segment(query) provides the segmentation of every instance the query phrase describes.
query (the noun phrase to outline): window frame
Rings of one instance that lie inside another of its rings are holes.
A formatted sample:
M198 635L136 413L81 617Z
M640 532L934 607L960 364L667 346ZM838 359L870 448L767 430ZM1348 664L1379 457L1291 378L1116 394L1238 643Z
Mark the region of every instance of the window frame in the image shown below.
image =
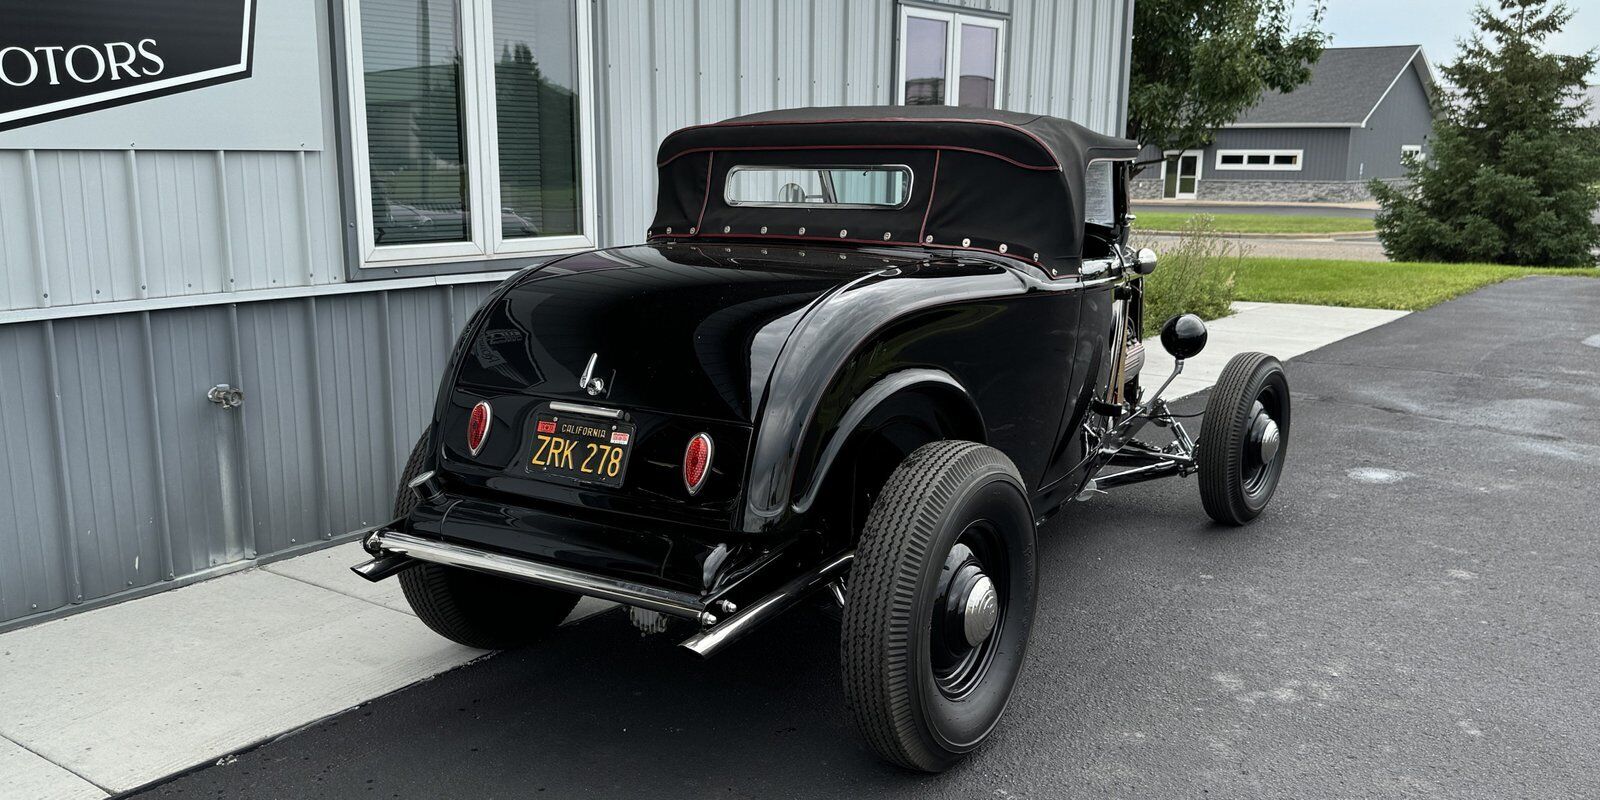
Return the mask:
M343 41L347 100L343 110L349 117L349 147L356 233L354 272L407 266L458 265L464 261L476 261L485 270L505 269L494 262L501 259L567 253L595 247L598 215L595 199L595 107L590 3L585 0L569 0L574 8L578 106L579 233L514 239L504 238L500 213L501 199L492 19L494 0L455 0L462 47L462 122L467 186L465 206L472 224L469 238L463 241L389 245L377 245L372 201L370 149L368 140L360 0L344 0Z
M1303 171L1305 158L1303 149L1260 149L1236 148L1234 149L1218 149L1215 154L1214 170L1223 171ZM1250 156L1267 156L1271 164L1248 164ZM1245 163L1239 164L1225 164L1222 159L1226 156L1240 156ZM1277 164L1276 159L1281 156L1295 156L1295 163L1291 165Z
M995 94L995 109L1004 108L1004 91L1006 83L1008 19L1001 17L937 9L920 6L900 4L897 23L895 97L895 105L905 105L906 84L907 32L908 20L913 17L946 22L945 62L946 66L944 106L960 106L960 83L961 27L968 24L994 29L996 33Z

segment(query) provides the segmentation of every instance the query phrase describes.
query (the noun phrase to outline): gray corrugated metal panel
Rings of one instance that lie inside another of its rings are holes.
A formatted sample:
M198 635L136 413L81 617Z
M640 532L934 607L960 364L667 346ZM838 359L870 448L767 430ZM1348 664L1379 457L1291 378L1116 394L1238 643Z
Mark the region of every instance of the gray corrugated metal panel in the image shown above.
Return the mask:
M844 58L848 68L843 72L846 83L844 103L854 105L866 105L887 102L892 98L891 85L893 46L896 35L894 24L894 6L889 3L852 3L848 4L843 34Z
M43 229L43 250L49 269L50 305L59 305L139 298L134 233L128 209L130 202L130 177L121 151L35 151L39 211ZM29 269L32 265L10 265L6 268Z
M466 284L67 319L0 326L0 564L0 623L110 596L257 556L271 557L386 518L399 465L428 418L442 368L457 331L493 288L493 284ZM245 389L244 407L225 411L205 399L206 389L224 381Z
M239 410L224 410L207 399L206 392L217 383L240 384L233 363L228 314L224 306L150 314L150 359L156 387L154 424L146 427L162 431L159 462L165 469L161 489L166 493L165 521L157 520L171 543L173 574L191 573L247 557L241 530L243 519L236 487L241 479L236 428L241 422ZM156 475L156 456L154 452L138 454L136 471ZM146 359L126 365L130 371ZM257 401L252 393L246 403Z
M309 221L324 221L337 213L331 187L321 183L321 155L283 152L242 152L227 154L225 168L231 258L235 289L266 288L332 283L340 280L341 254L329 245L326 227Z
M441 375L454 342L455 327L447 323L452 319L451 297L444 291L406 291L388 293L388 339L392 356L387 395L393 409L391 438L401 459L407 455L431 415Z
M812 66L813 56L811 45L813 2L777 2L774 15L775 80L771 107L783 108L815 105L813 98Z
M779 38L775 22L777 6L773 0L740 3L735 45L739 60L740 72L736 114L744 114L770 109L778 77L776 69Z
M387 511L399 465L404 456L393 439L384 395L387 390L386 343L381 307L384 298L378 293L341 296L338 301L320 300L302 301L315 306L313 344L319 375L310 388L320 394L322 415L316 422L326 453L329 529L319 531L324 536L386 521L378 517Z
M738 0L701 0L697 5L698 19L695 47L698 53L698 65L696 85L697 96L696 103L700 116L709 119L724 119L738 114L740 74L738 61L739 49L728 44L736 40L740 5Z
M601 184L596 195L605 199L602 244L642 240L647 221L642 221L636 207L653 197L655 91L653 40L649 16L637 9L599 2L596 16L598 76L597 153ZM641 179L639 170L649 170L650 179Z
M75 539L84 597L97 597L162 580L160 531L156 527L157 496L151 470L155 442L149 421L152 387L148 383L142 330L136 314L44 323L54 328L66 465L75 528L63 533Z
M0 622L71 603L68 560L62 531L66 529L59 493L56 460L59 456L49 422L52 417L50 389L44 377L47 373L44 325L0 326L0 434Z
M1120 135L1129 44L1123 37L1132 8L1132 0L1017 0L1011 5L1006 80L1006 108L1065 117L1102 132Z
M28 161L29 153L25 151L0 151L0 224L0 309L31 307L40 303L44 289L40 284L35 244L37 215L33 212Z
M240 385L247 395L238 420L243 426L243 457L252 511L249 533L260 555L278 552L318 539L324 528L324 497L328 489L323 477L318 445L319 420L313 416L311 365L316 351L311 342L311 308L304 299L239 306L238 333L241 346ZM331 298L320 301L323 306L341 301Z
M149 296L167 296L227 291L235 287L229 284L224 269L224 216L220 201L220 178L214 156L184 152L146 152L137 155L139 195L145 206L143 215L145 260L149 284Z
M809 48L809 92L807 104L819 106L842 105L845 101L845 71L848 64L848 54L842 45L846 38L844 0L811 0L804 45Z
M1305 180L1310 181L1345 180L1350 130L1341 128L1277 129L1229 129L1218 130L1214 144L1205 150L1202 180ZM1216 170L1216 152L1220 149L1237 149L1304 150L1301 171L1280 171Z
M289 152L49 151L0 151L0 206L8 210L0 224L0 307L9 309L82 304L248 289L326 284L342 280L336 181L331 159L320 153Z

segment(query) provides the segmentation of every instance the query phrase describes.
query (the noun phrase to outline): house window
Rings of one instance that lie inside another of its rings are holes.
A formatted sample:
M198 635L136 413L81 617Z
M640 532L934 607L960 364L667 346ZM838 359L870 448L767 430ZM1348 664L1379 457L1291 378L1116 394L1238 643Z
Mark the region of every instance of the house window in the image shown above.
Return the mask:
M981 108L997 108L1002 95L1005 22L997 18L903 6L900 11L900 37L898 102L905 105L956 105Z
M1302 170L1303 150L1218 150L1216 156L1216 169L1221 170L1297 171Z
M427 263L565 251L593 246L592 127L588 43L588 2L579 0L348 0L346 10L361 266Z
M1402 163L1408 163L1412 161L1422 161L1426 159L1426 156L1421 145L1401 145Z

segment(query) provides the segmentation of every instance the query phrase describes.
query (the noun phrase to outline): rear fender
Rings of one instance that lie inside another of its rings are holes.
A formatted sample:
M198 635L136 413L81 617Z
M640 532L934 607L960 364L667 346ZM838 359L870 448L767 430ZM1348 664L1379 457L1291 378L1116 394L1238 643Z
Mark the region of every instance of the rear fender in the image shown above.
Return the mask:
M913 368L892 373L881 378L858 397L841 417L838 424L821 436L814 465L802 465L797 476L797 497L792 510L803 515L811 510L836 470L844 467L849 448L871 432L874 419L905 401L914 398L927 401L912 406L917 414L930 417L925 421L929 428L938 432L934 438L954 438L983 442L985 428L980 410L970 394L954 377L939 369Z

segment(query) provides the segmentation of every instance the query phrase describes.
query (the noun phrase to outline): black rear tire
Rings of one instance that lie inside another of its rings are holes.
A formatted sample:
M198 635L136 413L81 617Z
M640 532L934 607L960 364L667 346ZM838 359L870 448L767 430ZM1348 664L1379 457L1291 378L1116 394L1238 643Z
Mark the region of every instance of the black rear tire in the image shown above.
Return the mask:
M479 649L503 649L529 643L559 626L577 603L578 596L496 576L423 561L399 573L398 578L407 601L422 622L437 633L460 644ZM427 435L419 440L403 468L394 504L395 517L408 516L418 503L415 493L406 484L420 473L426 461Z
M1285 465L1290 437L1291 408L1289 388L1284 370L1278 360L1266 354L1251 352L1235 355L1226 366L1209 396L1197 447L1198 482L1204 509L1213 520L1228 525L1243 525L1259 516L1273 497ZM1271 457L1264 455L1266 438L1273 440Z
M886 760L912 770L939 773L981 745L993 731L1011 697L1024 660L1037 601L1034 522L1023 481L1011 461L996 449L972 442L940 441L916 449L894 471L870 510L850 574L841 628L842 679L856 724L871 747ZM977 621L978 633L967 632L967 614Z

